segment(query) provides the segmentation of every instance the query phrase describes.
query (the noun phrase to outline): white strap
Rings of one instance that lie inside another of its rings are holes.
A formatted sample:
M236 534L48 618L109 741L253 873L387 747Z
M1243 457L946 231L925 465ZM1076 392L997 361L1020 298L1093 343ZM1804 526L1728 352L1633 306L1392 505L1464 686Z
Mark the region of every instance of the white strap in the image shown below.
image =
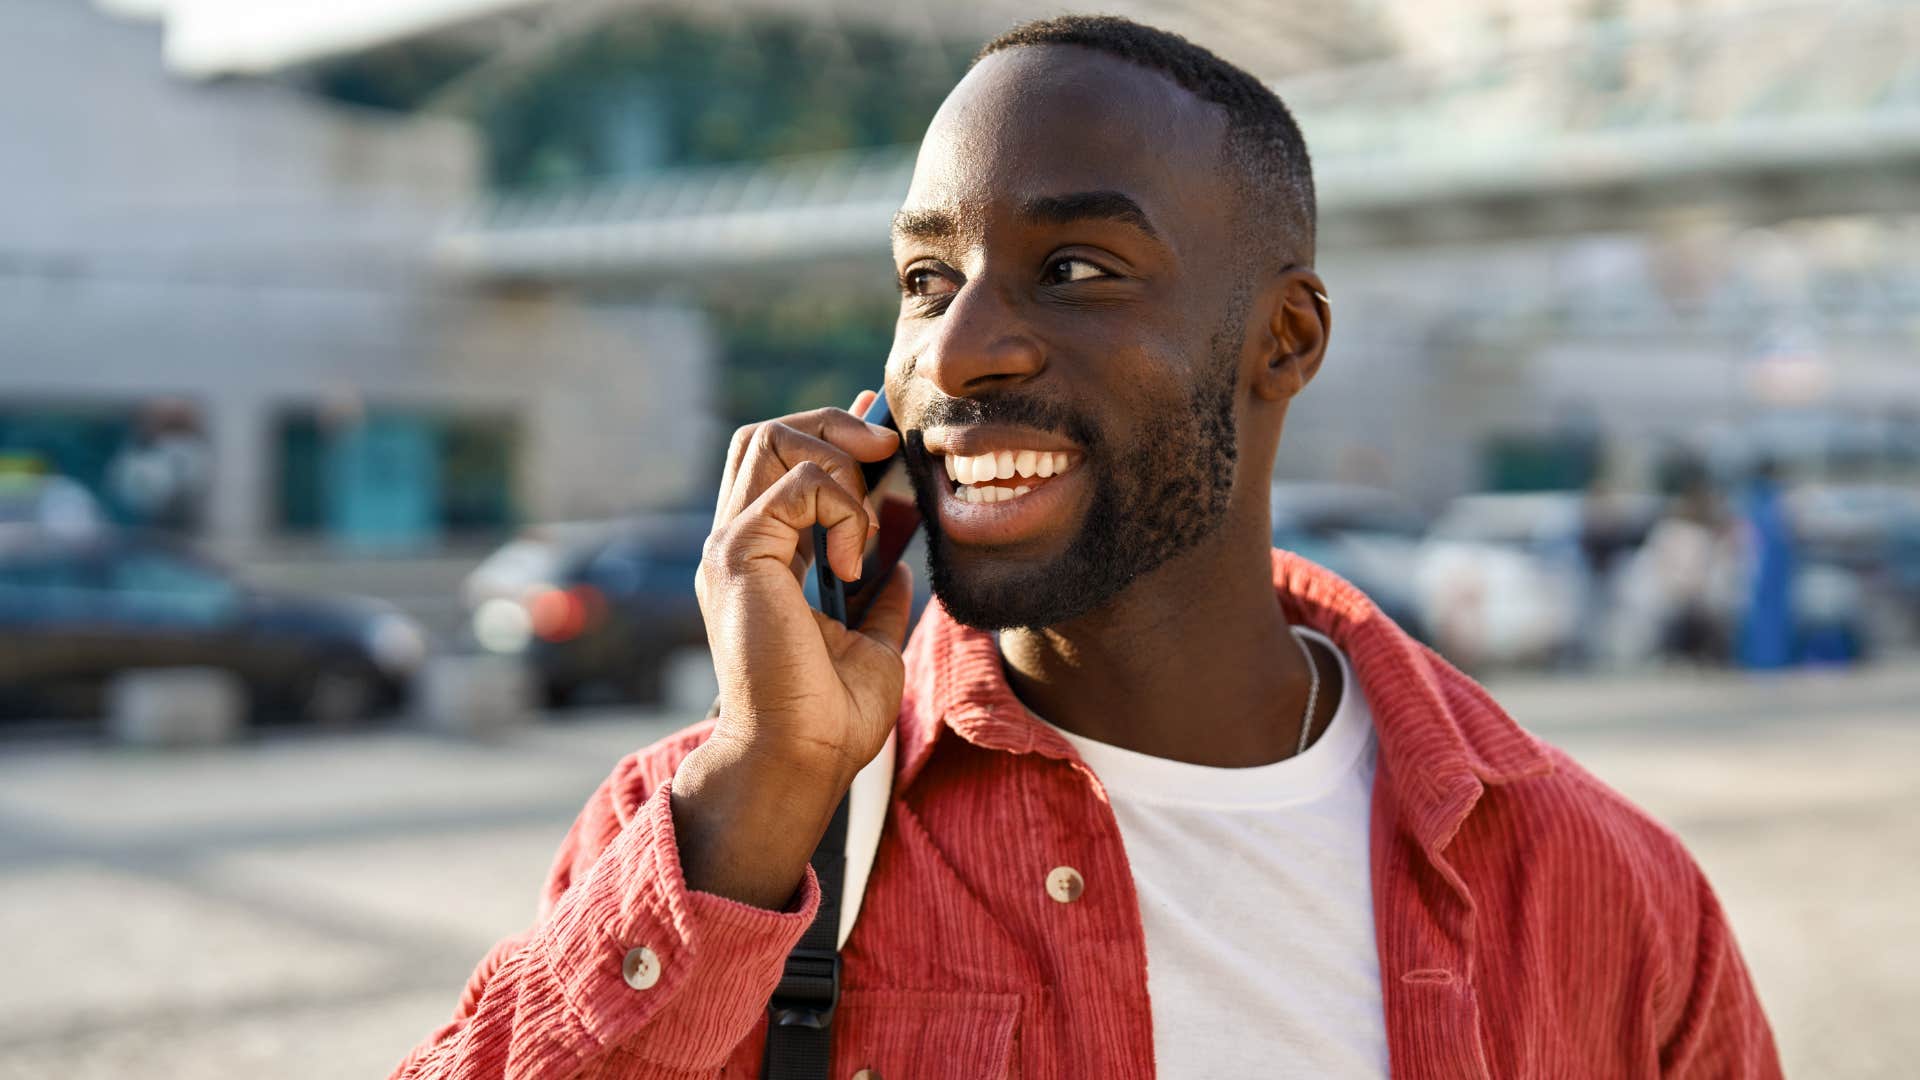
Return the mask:
M840 908L836 948L843 948L857 919L867 882L880 840L889 804L896 756L896 733L890 732L879 754L857 774L850 788L846 841L845 881Z

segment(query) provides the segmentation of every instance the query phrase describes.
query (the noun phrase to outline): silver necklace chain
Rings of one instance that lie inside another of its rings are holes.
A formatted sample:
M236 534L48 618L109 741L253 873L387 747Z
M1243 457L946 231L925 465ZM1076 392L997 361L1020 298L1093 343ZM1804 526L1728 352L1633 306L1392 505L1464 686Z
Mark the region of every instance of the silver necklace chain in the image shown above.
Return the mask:
M1310 670L1310 686L1296 754L1304 753L1309 743L1320 684L1320 675L1317 664L1305 639L1297 631L1293 631L1292 635L1299 646Z

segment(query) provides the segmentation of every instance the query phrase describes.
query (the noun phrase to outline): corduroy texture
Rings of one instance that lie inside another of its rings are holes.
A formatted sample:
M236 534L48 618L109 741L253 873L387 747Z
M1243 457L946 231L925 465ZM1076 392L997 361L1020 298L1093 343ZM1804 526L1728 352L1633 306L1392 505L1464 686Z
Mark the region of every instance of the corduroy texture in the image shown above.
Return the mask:
M1342 647L1372 708L1381 748L1371 818L1372 887L1392 1076L1417 1080L1780 1076L1770 1032L1714 893L1675 837L1558 752L1523 732L1479 686L1403 633L1343 579L1286 552L1274 552L1276 594L1289 620L1323 631ZM858 926L843 952L845 993L833 1029L835 1080L866 1067L891 1080L1152 1076L1153 1061L1144 936L1120 835L1102 788L1065 741L1026 711L1008 687L992 636L955 625L934 605L911 641L893 802ZM625 759L589 803L560 849L533 930L497 945L476 971L453 1022L412 1053L396 1077L753 1077L761 1060L767 996L819 900L811 871L786 911L764 911L685 888L667 801L673 770L712 728L704 722ZM630 989L620 974L625 950L644 943L662 958L662 978L649 990ZM1046 896L1045 875L1062 864L1082 873L1086 891L1070 904Z

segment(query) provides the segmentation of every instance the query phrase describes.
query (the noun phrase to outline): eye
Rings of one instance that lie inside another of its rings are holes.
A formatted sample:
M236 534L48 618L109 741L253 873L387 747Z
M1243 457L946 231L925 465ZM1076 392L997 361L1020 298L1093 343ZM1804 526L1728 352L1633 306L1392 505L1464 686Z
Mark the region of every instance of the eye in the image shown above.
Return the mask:
M956 291L955 285L948 277L931 267L920 266L908 269L900 278L901 291L907 295L921 297L945 295Z
M1076 282L1114 276L1100 266L1086 259L1074 257L1064 257L1051 261L1044 276L1046 281L1052 284Z

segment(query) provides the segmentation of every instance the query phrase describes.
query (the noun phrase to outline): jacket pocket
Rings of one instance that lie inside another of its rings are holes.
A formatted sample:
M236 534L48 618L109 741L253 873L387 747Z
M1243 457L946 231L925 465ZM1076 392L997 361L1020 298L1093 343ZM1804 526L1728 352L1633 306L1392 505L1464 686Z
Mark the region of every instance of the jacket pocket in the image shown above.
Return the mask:
M833 1079L846 1080L864 1068L877 1075L877 1080L999 1080L1019 1075L1013 1054L1022 998L1018 994L959 991L874 990L845 991L837 1008L834 1023Z

